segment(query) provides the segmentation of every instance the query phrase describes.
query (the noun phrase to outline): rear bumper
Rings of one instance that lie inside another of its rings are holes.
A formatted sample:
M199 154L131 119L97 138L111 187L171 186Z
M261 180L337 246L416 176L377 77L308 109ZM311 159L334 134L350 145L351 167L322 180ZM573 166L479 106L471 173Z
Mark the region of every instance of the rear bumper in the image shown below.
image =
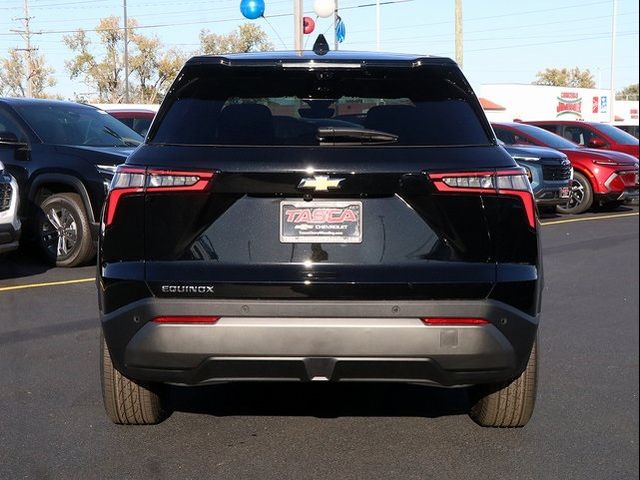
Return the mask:
M232 380L355 381L422 381L448 386L495 382L512 379L524 369L537 332L538 320L501 303L493 301L453 302L409 302L203 301L147 299L100 318L114 364L123 374L138 380L190 385ZM222 317L215 325L180 325L158 324L148 321L160 315L214 315ZM468 326L424 326L420 317L481 317L490 321L490 325Z
M631 188L627 188L620 192L620 191L603 194L597 196L601 202L614 202L618 201L625 202L629 202L638 201L639 196L639 191L638 187L633 187Z

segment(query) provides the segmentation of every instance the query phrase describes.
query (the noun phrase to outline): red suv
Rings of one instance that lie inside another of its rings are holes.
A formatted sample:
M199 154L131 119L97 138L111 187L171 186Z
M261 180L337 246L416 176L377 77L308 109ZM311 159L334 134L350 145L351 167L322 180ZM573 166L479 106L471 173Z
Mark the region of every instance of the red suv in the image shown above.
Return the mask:
M498 138L508 145L530 145L548 147L558 150L567 155L574 168L574 178L572 182L571 196L567 206L558 206L557 209L562 213L578 214L587 211L595 204L608 207L617 206L628 200L638 199L638 160L632 156L621 152L584 148L564 138L538 127L522 123L494 123L493 127Z
M638 158L640 153L639 140L633 136L612 125L600 123L580 121L552 120L554 121L530 121L525 123L537 126L561 136L581 146L596 149L602 149L618 151L632 155Z
M117 119L142 136L145 137L150 127L152 121L155 116L155 111L142 109L105 109L109 114Z

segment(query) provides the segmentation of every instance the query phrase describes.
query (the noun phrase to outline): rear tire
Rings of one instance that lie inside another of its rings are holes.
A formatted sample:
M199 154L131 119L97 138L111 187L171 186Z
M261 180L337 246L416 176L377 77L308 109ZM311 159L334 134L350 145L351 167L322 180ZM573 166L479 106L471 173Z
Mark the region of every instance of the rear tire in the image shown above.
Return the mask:
M571 196L566 206L557 206L557 212L564 214L580 214L589 210L592 206L594 202L594 192L590 182L586 176L579 172L575 172L571 185Z
M40 209L36 218L36 229L37 241L41 251L48 261L58 267L72 267L83 265L95 256L96 250L91 234L89 220L80 196L74 193L61 193L49 196L39 205Z
M113 423L123 425L150 425L157 424L168 418L170 412L166 407L166 386L159 384L141 384L124 376L114 367L103 335L101 335L101 379L103 400L106 413Z
M472 395L475 402L468 415L479 425L485 427L508 428L515 428L524 427L530 419L534 411L537 388L537 339L532 350L525 370L519 377L508 383L484 385L480 385L473 388Z

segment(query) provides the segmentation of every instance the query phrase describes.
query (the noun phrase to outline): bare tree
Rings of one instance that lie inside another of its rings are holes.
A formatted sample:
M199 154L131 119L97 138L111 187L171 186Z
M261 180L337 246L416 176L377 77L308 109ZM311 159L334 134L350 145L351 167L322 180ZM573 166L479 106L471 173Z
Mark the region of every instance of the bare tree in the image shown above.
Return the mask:
M583 71L576 67L572 69L562 68L548 68L536 74L537 79L532 83L538 85L584 88L594 88L596 84L592 73L588 69Z
M124 97L125 84L123 52L124 48L124 32L118 17L108 17L101 20L96 28L100 45L106 52L99 58L94 54L95 48L89 39L86 32L81 30L64 38L66 45L76 53L75 58L65 63L72 79L82 77L85 84L95 91L97 101L109 103L120 103ZM137 22L133 19L128 19L130 53L129 57L131 98L135 103L157 103L161 100L186 59L186 55L174 49L165 50L157 36L145 36L136 32Z
M251 23L247 23L240 26L237 30L225 35L212 33L207 30L201 30L200 35L201 50L206 54L245 53L255 51L266 51L273 50L273 46L270 42L267 34L257 25Z
M616 99L621 100L632 100L637 101L639 98L639 83L628 85L628 86L624 88L616 94Z
M4 95L24 97L26 94L28 78L28 71L24 57L15 50L10 50L7 58L0 59L0 95ZM33 96L36 98L48 98L53 96L47 93L45 89L55 86L56 82L55 78L53 77L54 69L46 65L44 55L32 57L31 76L33 87Z

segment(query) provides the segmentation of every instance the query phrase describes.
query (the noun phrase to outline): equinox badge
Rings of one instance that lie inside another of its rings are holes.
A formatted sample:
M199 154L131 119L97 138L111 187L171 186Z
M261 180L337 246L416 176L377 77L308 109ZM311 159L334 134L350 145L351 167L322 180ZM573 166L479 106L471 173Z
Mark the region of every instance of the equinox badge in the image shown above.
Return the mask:
M346 179L342 178L335 178L333 179L328 176L316 176L312 178L303 178L297 188L306 189L313 189L316 191L327 191L331 189L337 189L341 187L341 183Z

